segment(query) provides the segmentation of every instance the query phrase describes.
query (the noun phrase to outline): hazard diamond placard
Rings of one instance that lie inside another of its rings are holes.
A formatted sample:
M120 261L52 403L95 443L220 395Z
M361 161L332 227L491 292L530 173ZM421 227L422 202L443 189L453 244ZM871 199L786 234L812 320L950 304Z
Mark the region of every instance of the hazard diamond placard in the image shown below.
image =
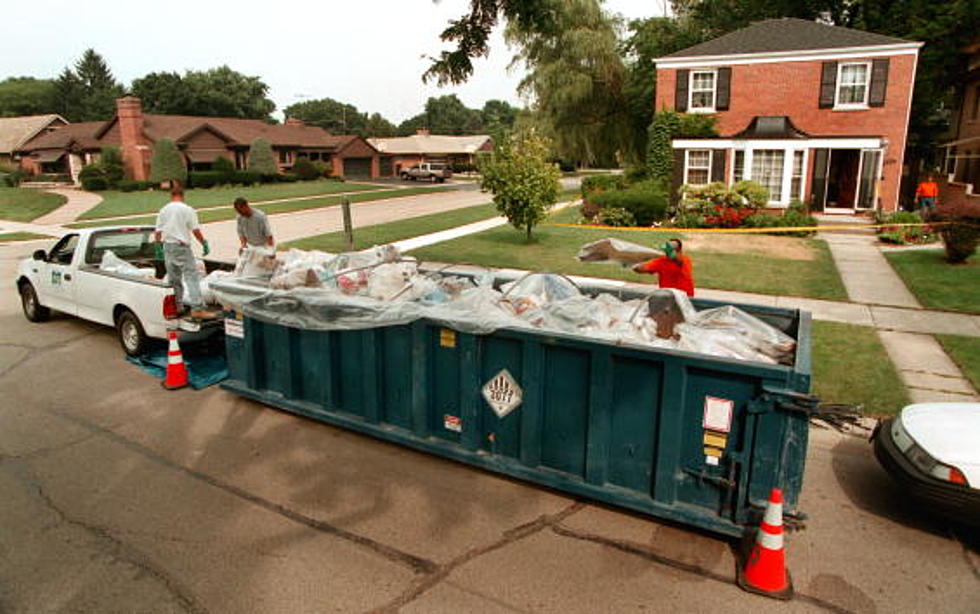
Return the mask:
M484 398L499 418L503 418L522 403L522 390L508 370L503 369L483 386L482 393Z

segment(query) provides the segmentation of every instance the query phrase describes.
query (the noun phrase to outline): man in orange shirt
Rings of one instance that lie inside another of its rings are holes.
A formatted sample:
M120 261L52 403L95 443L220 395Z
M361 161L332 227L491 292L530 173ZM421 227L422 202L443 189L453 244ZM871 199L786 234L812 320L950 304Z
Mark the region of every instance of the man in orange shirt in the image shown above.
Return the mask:
M632 270L639 273L657 274L660 288L673 288L683 291L689 296L694 296L694 286L692 262L689 257L682 253L682 241L675 238L669 240L664 246L665 256L635 265Z
M938 186L934 180L934 176L930 174L927 179L919 184L916 191L916 199L921 209L923 214L930 212L934 209L938 196Z

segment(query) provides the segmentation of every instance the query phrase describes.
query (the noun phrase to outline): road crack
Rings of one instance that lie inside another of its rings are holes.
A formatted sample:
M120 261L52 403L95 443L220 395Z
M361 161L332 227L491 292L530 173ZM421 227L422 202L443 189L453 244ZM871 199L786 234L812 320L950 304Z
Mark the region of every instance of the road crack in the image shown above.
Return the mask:
M429 574L416 580L406 591L388 603L369 611L372 614L386 614L396 612L401 608L415 600L441 583L456 569L480 557L512 544L556 525L571 515L584 508L585 504L581 502L575 502L557 513L542 515L531 521L505 531L500 538L488 544L472 548L445 564L440 565Z

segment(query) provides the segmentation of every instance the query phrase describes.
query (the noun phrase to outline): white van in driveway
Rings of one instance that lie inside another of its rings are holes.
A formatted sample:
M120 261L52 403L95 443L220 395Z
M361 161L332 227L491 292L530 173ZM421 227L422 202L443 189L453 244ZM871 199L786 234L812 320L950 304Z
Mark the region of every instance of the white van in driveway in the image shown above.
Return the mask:
M122 347L130 356L143 353L149 338L166 339L168 327L191 333L207 333L219 327L220 319L177 318L177 307L171 286L163 281L164 271L163 263L154 257L153 226L107 227L79 230L63 236L48 250L36 250L31 258L22 260L19 265L16 280L25 317L32 322L40 322L48 319L52 310L115 327ZM100 269L103 254L108 251L130 264L148 271L148 276L127 275ZM208 270L233 268L228 263L206 262Z

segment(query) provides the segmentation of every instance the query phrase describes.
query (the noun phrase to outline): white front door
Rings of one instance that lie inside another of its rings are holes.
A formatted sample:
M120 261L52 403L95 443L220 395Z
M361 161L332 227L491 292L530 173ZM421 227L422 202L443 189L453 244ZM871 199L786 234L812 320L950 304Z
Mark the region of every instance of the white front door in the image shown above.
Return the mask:
M876 209L879 183L881 175L882 153L881 149L862 149L861 152L856 195L855 200L855 209L862 210Z

